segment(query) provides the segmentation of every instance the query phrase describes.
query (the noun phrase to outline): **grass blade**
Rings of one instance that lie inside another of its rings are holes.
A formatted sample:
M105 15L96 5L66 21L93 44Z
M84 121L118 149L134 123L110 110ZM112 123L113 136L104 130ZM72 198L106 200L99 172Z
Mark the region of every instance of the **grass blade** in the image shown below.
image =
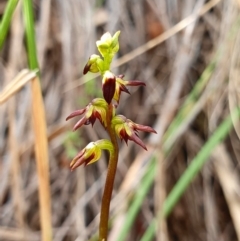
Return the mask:
M25 69L18 73L18 75L6 86L5 87L0 94L0 105L7 101L7 100L17 92L26 84L34 78L36 77L36 71L30 71L26 69Z
M50 185L49 170L48 148L47 135L47 130L45 118L45 110L42 96L40 82L38 77L33 79L31 87L32 97L32 109L33 123L35 135L35 148L37 167L39 186L40 217L42 233L42 241L52 241L51 211ZM28 58L30 69L38 69L38 64L36 46L34 26L33 8L31 0L24 0L23 3L24 17L26 30L26 34L28 53Z
M37 56L36 43L35 38L34 21L33 8L32 4L32 0L23 0L24 19L26 31L26 36L28 52L28 56L29 66L31 70L37 69L39 68L38 63Z
M4 12L0 26L0 49L1 49L6 37L7 33L8 32L12 17L13 14L18 2L18 0L9 0L7 4L6 8Z

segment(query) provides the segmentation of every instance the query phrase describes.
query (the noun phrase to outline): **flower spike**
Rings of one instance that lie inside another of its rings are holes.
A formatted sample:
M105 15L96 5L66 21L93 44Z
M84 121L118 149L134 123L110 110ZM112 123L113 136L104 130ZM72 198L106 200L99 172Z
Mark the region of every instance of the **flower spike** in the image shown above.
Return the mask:
M68 120L76 116L78 116L84 114L84 116L77 122L73 128L74 131L81 127L83 124L87 125L91 123L92 125L95 123L96 119L100 119L99 120L105 128L106 126L106 116L107 106L108 106L105 100L101 98L95 98L92 102L88 104L85 108L75 111L69 115L66 119L67 120Z
M140 131L151 132L156 134L157 132L152 128L151 127L138 124L135 123L125 117L126 116L120 115L116 115L112 120L112 125L115 129L116 133L120 139L125 141L127 145L128 140L134 141L135 143L139 145L146 150L148 150L147 149L145 145L139 137L138 134L139 129Z
M71 171L82 165L88 165L100 159L102 150L109 150L109 157L108 168L105 186L103 194L99 230L99 241L107 240L109 214L110 202L112 194L117 167L119 152L119 148L117 138L124 140L127 144L129 140L134 142L146 150L148 149L138 135L138 131L142 131L156 133L154 129L148 126L137 124L128 119L122 115L116 115L116 109L119 103L121 92L129 93L128 86L145 86L144 82L136 80L128 81L124 80L124 75L116 75L111 72L111 65L113 58L119 49L119 40L120 31L117 31L113 36L108 32L103 35L100 40L96 42L97 48L100 54L98 55L95 54L91 55L83 70L83 74L92 73L100 73L102 80L102 90L103 98L96 98L84 108L73 112L67 118L67 120L77 116L81 116L80 120L74 125L73 130L76 130L83 125L94 124L97 119L102 123L111 140L105 140L105 139L90 143L82 150L75 157L70 164Z

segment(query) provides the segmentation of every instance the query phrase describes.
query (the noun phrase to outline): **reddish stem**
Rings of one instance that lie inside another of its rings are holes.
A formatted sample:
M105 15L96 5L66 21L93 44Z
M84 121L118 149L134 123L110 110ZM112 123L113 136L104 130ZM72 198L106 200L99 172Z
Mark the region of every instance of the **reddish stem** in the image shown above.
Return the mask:
M114 182L117 167L119 150L115 130L112 128L111 123L113 108L112 104L110 103L108 107L107 118L107 130L113 145L113 152L110 156L109 161L107 175L104 190L102 201L101 212L100 216L99 237L99 241L107 241L108 229L109 212L110 204L112 193Z

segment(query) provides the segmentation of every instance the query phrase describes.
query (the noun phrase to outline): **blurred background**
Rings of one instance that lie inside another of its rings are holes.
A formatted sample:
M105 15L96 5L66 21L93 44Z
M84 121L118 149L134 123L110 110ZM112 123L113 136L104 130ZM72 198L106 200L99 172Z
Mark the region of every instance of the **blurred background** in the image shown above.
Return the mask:
M215 135L219 124L233 112L239 101L240 47L240 0L130 0L97 0L93 1L73 0L33 0L37 51L40 69L42 94L44 99L48 138L48 150L50 170L51 221L53 227L54 241L75 241L94 240L98 230L100 208L107 167L107 155L103 155L100 161L86 167L81 167L72 173L69 168L70 160L90 142L108 137L99 123L95 123L94 127L86 126L75 132L70 131L77 118L67 123L65 119L72 111L85 107L93 98L101 97L101 79L93 74L82 75L82 70L91 54L97 54L96 41L107 31L113 34L120 29L120 50L112 66L112 71L116 74L124 74L126 80L140 80L146 82L146 87L130 87L131 96L123 93L117 111L137 123L154 127L158 135L140 134L149 149L147 152L131 142L127 145L120 142L120 156L111 205L111 222L109 234L109 241L123 240L130 241L140 240L154 218L164 205L164 201L178 180L188 168L193 159L200 153L206 154L203 158L205 163L196 173L194 181L189 183L177 203L161 222L157 223L152 240L163 241L231 241L240 240L240 166L239 127L236 122L233 129L227 132L224 139ZM34 150L35 143L31 109L32 99L30 84L26 84L22 89L0 107L0 241L12 240L33 241L41 240L41 232L38 189L39 185ZM20 0L13 16L7 37L0 53L0 91L22 70L28 67L24 25L21 2ZM217 143L208 150L202 148L213 135ZM0 13L2 17L8 1L0 0ZM154 160L155 165L148 176L149 165Z

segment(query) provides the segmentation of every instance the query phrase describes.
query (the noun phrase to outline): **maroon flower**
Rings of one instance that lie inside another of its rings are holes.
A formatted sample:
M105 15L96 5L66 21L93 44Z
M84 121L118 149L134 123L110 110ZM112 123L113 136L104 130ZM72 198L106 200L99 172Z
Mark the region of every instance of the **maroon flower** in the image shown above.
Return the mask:
M125 116L121 115L116 115L112 120L112 125L115 129L116 133L121 140L123 139L127 144L128 140L134 141L134 142L142 147L146 150L147 150L146 146L144 144L140 138L139 139L138 133L139 129L141 131L156 133L157 133L154 129L148 126L137 124L126 118Z
M94 162L95 162L100 159L101 155L101 150L94 142L90 142L84 149L79 152L75 158L71 161L70 166L70 167L72 171L78 167L84 164L85 166Z
M81 127L83 124L87 125L91 123L93 125L98 118L101 123L102 123L105 128L106 126L106 114L108 105L107 104L105 100L101 98L96 98L84 108L79 110L77 110L70 114L66 119L67 120L68 120L76 116L78 116L84 114L84 116L77 122L73 128L74 131Z
M146 84L144 82L136 80L128 81L123 80L124 75L120 75L116 77L116 86L114 95L113 99L117 101L119 104L120 96L122 91L127 93L130 94L130 93L127 88L126 86L146 86Z
M109 140L103 139L95 142L91 142L82 150L77 154L75 158L71 161L70 166L71 170L73 170L82 165L86 165L85 166L95 162L99 160L101 156L101 151L104 150L108 150L111 156L113 153L113 147L112 143Z

